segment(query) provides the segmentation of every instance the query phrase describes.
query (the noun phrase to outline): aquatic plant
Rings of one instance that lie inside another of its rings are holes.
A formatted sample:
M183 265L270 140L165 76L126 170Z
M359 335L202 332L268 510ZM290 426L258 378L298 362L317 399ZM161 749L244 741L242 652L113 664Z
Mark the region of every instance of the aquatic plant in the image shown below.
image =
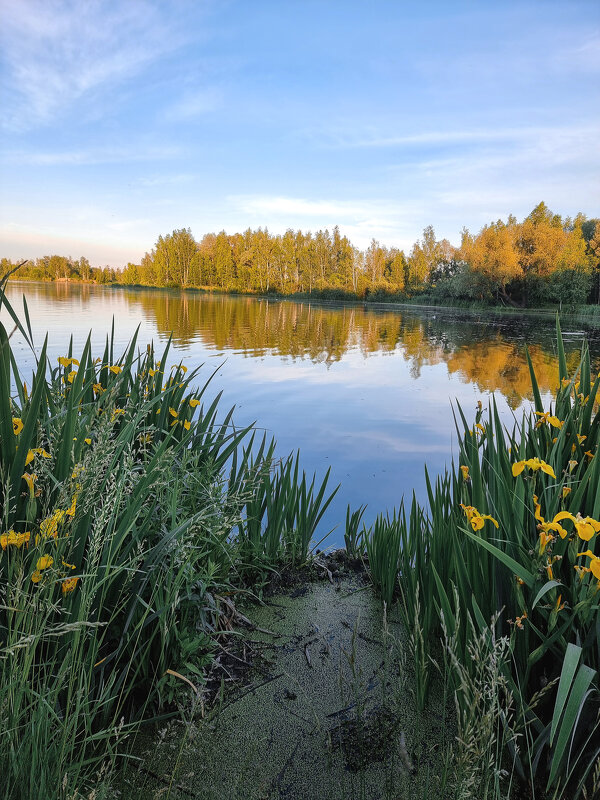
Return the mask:
M218 399L204 403L208 383L195 390L196 375L180 364L169 365L170 342L157 360L152 345L139 353L135 336L123 355L114 352L114 335L108 337L102 358L93 359L90 338L75 358L71 341L56 364L48 364L45 340L29 385L21 378L5 326L0 326L0 785L5 798L76 797L123 751L122 740L146 716L165 711L175 673L200 684L220 622L221 593L242 586L243 570L256 555L237 534L252 518L251 510L263 503L262 485L267 486L267 531L261 531L269 556L305 561L312 536L333 495L325 496L328 474L319 486L300 475L298 455L272 472L273 444L254 450L250 428L235 429L231 411L221 416ZM4 296L0 280L0 301L34 352L26 303L23 324ZM261 558L251 563L262 569Z
M432 482L427 478L429 503L426 511L413 502L408 521L401 525L402 543L399 559L401 608L410 631L417 618L428 648L439 639L442 624L451 643L459 714L466 713L469 693L463 689L468 676L477 679L472 649L489 628L498 642L506 640L510 643L509 657L503 659L502 680L514 702L514 728L520 732L519 746L508 750L516 773L532 787L543 779L550 797L581 796L592 777L600 752L598 736L600 714L599 671L600 521L600 415L596 401L600 380L591 381L589 354L584 345L580 367L568 376L560 328L557 323L558 385L554 406L545 410L532 366L529 362L534 404L511 433L502 426L493 397L486 420L480 403L472 428L460 407L456 410L460 441L459 465ZM507 750L499 755L494 768L501 769ZM459 618L473 623L459 625Z
M403 508L401 507L398 515L395 510L391 519L388 515L379 514L365 539L369 570L373 582L384 603L390 606L392 602L397 583L401 546L403 535Z
M366 505L362 505L358 508L352 511L350 505L347 506L344 536L345 548L350 558L358 558L362 553L362 548L364 544L363 536L364 530L359 530L360 523L366 509Z

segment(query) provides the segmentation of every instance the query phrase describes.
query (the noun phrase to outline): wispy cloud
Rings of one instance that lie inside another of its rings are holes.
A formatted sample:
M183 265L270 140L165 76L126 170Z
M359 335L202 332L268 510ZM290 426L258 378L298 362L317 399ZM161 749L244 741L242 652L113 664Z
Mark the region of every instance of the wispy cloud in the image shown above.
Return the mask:
M134 146L91 148L78 150L50 152L41 152L21 150L6 151L0 154L0 162L13 165L44 166L52 167L112 164L151 161L161 161L176 158L181 154L181 149L177 146L172 145L162 146L149 146L140 145Z
M341 232L349 237L353 244L363 247L367 246L372 238L380 238L385 244L405 247L410 244L408 230L414 227L415 213L418 213L419 205L413 201L405 203L385 200L363 201L302 198L298 197L262 195L239 195L227 197L227 202L253 224L267 226L275 232L282 232L287 228L318 229L331 228L338 224Z
M408 148L415 146L477 145L502 144L525 144L551 141L564 142L568 140L584 138L591 140L597 138L598 130L597 125L591 124L586 126L536 127L497 127L449 130L445 129L419 131L409 134L389 134L385 131L371 127L349 133L347 129L322 132L313 131L310 135L314 138L321 138L323 145L344 148Z
M148 0L128 0L124 2L110 2L70 0L0 0L2 23L1 43L4 78L2 89L4 104L3 125L13 129L26 129L49 120L83 96L102 87L108 87L137 73L147 65L181 44L184 38L171 20L175 17Z

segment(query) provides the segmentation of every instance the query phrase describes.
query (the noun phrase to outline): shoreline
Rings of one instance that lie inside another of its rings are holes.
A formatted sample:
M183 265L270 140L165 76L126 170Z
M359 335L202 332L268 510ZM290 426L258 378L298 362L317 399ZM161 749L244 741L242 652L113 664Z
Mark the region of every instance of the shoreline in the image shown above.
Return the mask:
M592 327L600 327L600 305L585 304L565 311L557 306L534 308L522 308L471 303L467 305L459 303L416 302L396 300L387 300L352 297L332 298L300 293L286 295L278 293L260 294L250 292L230 291L189 286L163 287L152 285L112 283L104 284L93 281L49 280L30 280L26 278L10 279L9 284L72 285L94 286L101 289L114 290L165 292L173 294L194 294L252 299L263 301L305 303L334 308L352 308L359 307L376 310L435 310L441 313L458 311L471 315L486 313L501 317L530 316L553 319L558 315L560 319L586 322Z

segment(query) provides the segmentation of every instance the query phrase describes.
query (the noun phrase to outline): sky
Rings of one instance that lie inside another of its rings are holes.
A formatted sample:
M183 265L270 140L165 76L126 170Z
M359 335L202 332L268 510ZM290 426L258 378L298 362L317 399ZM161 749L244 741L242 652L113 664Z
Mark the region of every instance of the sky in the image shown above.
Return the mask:
M90 258L92 265L138 263L160 235L188 226L198 240L206 233L264 227L277 234L289 228L315 231L337 225L357 247L366 248L371 239L409 250L426 225L433 225L437 236L458 244L463 226L476 233L484 224L512 213L523 219L541 199L557 214L600 217L600 4L596 1L478 2L363 0L162 0L0 0L0 258L33 258L52 253Z

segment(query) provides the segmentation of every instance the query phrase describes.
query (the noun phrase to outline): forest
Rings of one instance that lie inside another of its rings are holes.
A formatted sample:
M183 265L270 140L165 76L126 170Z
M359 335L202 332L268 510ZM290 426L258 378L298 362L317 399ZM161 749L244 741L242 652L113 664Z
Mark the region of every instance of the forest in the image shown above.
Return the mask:
M364 252L357 248L337 228L312 233L289 229L283 234L271 234L265 227L233 234L207 233L198 242L187 227L159 237L153 248L143 256L140 264L129 263L121 269L92 267L87 259L53 255L28 262L19 270L18 279L65 281L79 280L107 284L192 288L258 294L305 295L376 300L417 298L503 304L512 306L537 307L554 303L577 305L600 302L600 219L589 219L582 213L564 219L541 202L520 222L513 216L487 224L476 235L463 228L460 247L455 247L446 239L437 240L433 227L428 225L407 254L398 248L384 246L374 239ZM6 272L13 264L2 258L0 271Z

